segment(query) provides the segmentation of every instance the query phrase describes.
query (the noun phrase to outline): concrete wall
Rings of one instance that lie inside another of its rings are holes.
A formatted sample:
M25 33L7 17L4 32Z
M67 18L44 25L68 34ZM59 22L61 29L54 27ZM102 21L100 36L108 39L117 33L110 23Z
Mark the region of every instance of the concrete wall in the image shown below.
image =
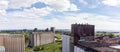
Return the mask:
M52 43L54 42L54 34L56 33L50 32L32 32L30 35L30 46L37 46L45 44Z
M54 33L50 32L46 32L48 33L42 33L41 36L41 45L50 43L54 42Z
M23 35L0 35L0 40L3 40L1 42L2 44L1 45L5 47L5 52L24 52L25 46L25 39Z
M4 37L0 35L0 46L3 46L4 44L3 40L4 38Z

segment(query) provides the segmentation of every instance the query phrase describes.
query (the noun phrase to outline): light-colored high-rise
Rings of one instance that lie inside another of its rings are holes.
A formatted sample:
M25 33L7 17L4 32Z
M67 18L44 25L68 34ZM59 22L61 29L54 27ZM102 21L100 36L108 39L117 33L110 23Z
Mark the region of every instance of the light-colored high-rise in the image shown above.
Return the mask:
M68 35L64 35L63 33L62 38L63 36L62 44L63 48L62 46L62 52L70 52L70 36Z
M24 35L18 34L0 34L0 46L4 46L5 48L5 52L24 52L25 42L25 40Z

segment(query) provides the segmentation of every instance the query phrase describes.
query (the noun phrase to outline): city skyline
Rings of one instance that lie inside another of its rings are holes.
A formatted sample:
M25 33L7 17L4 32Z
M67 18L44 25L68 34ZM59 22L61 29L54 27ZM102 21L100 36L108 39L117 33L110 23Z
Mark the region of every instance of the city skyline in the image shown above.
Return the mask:
M0 3L0 30L13 29L31 29L35 28L44 29L44 28L52 26L57 28L58 29L69 29L71 28L71 24L76 23L87 23L95 25L95 29L98 30L107 30L120 31L119 26L120 26L119 21L120 23L120 14L119 16L120 10L120 1L118 0L31 0L22 0L18 1L14 0L1 0Z

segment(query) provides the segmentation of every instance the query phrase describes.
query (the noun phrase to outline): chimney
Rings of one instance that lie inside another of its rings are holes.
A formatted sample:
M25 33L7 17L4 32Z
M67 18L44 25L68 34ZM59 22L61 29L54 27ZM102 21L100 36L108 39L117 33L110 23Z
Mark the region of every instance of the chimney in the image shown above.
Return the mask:
M55 27L51 27L50 32L51 30L54 34L55 32Z
M36 28L34 28L33 32L35 32L39 29Z

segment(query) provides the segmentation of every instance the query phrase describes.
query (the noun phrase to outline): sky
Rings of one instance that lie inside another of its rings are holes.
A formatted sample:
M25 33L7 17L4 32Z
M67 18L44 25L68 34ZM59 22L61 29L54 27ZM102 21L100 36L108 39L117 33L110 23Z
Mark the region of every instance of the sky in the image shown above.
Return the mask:
M71 24L77 23L84 24L88 23L89 24L95 25L95 29L98 30L105 30L120 31L120 0L0 0L0 30L15 29L32 29L36 28L40 29L44 29L48 27L56 27L56 29L71 29Z

